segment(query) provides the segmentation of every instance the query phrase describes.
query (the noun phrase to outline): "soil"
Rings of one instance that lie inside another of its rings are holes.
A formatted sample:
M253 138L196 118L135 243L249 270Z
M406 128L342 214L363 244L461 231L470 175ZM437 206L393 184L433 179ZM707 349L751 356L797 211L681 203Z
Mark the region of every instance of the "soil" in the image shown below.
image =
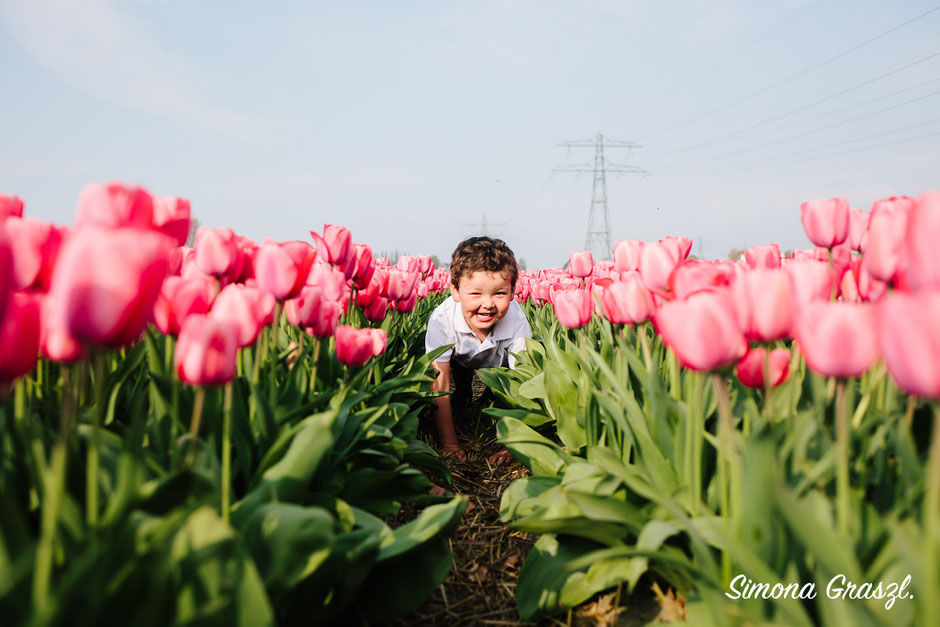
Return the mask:
M598 595L564 615L537 623L527 623L520 620L515 603L515 587L519 571L537 536L514 530L499 520L499 506L503 491L515 479L528 475L529 471L516 460L497 466L488 463L489 457L502 449L496 439L494 424L483 412L478 398L487 388L474 376L474 402L465 408L455 408L455 425L461 445L469 456L464 463L448 457L447 462L453 476L453 485L443 487L449 492L466 495L471 503L450 542L454 557L454 568L442 584L418 611L388 624L393 626L416 625L599 625L636 626L685 618L684 600L650 575L644 576L630 595L616 591ZM421 435L435 447L433 429ZM403 510L399 516L410 518L415 514Z

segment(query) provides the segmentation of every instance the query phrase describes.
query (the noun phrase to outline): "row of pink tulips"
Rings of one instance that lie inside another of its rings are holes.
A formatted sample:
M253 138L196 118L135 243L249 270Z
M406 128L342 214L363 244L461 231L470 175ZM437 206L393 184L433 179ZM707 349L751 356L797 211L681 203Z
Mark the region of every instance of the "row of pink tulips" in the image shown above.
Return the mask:
M373 257L369 245L353 243L347 228L326 224L322 233L310 232L314 243L266 239L259 245L227 228L199 228L193 248L185 247L190 227L190 205L185 199L153 196L142 188L116 184L88 186L80 193L74 227L61 227L23 215L24 204L18 197L0 195L0 362L0 383L7 385L31 370L40 356L59 363L83 360L94 347L119 348L135 342L151 321L163 334L179 337L175 364L180 380L197 385L221 385L234 377L236 350L254 344L263 328L283 311L288 321L318 339L334 338L337 358L346 365L363 365L367 343L372 357L384 351L385 341L380 330L344 329L338 322L353 302L370 322L381 323L388 311L411 312L418 300L447 287L447 273L435 269L429 256L402 256L393 267L386 259Z
M589 251L572 253L568 268L522 272L516 294L523 300L551 303L560 322L570 329L588 324L594 312L617 325L651 322L685 367L704 372L735 364L738 377L747 386L779 385L786 379L791 357L786 349L772 349L774 341L794 339L809 368L820 375L847 378L860 376L881 358L900 387L914 395L927 398L940 398L940 260L932 244L940 239L940 193L930 192L918 198L891 198L875 202L870 212L852 209L843 198L802 204L801 217L807 236L818 248L798 250L784 258L776 244L750 248L739 261L687 259L692 241L674 236L655 242L617 241L613 260L594 262Z

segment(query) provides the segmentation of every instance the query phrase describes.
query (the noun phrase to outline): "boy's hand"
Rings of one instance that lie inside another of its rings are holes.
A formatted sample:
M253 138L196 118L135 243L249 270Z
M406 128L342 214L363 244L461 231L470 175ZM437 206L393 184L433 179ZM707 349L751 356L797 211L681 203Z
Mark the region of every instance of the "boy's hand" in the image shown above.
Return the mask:
M488 462L492 465L500 465L511 462L513 460L513 456L511 452L504 448L499 451L493 455L489 457Z

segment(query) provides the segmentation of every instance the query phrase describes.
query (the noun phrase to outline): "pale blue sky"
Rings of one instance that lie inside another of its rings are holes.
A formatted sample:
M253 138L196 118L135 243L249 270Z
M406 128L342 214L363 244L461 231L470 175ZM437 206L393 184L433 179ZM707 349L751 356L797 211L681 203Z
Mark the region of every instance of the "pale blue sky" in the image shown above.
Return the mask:
M799 202L838 195L865 209L877 198L940 188L940 56L940 12L937 0L865 1L844 0L580 1L516 0L358 2L175 0L0 0L0 191L22 195L29 215L71 224L78 192L85 183L118 180L142 184L157 194L189 197L195 217L208 226L229 226L253 238L302 239L325 222L347 225L356 241L384 250L448 257L460 238L473 233L483 213L530 268L564 264L570 251L584 248L592 176L552 173L554 166L590 161L593 152L555 147L562 141L604 136L643 144L631 154L614 149L609 158L648 169L649 176L608 176L612 239L686 235L696 241L692 252L722 258L732 247L777 241L784 249L808 245L799 223Z

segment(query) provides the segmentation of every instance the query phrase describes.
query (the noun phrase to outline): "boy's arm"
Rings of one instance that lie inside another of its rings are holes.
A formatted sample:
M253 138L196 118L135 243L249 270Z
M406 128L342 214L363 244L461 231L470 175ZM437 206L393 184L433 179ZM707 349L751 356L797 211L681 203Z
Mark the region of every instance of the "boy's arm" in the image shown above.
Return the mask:
M466 454L459 445L456 435L453 421L450 394L450 363L434 361L433 365L438 371L438 376L432 384L431 391L437 392L443 391L448 393L435 399L436 408L434 412L434 420L438 438L445 456L452 455L460 461L466 460Z

